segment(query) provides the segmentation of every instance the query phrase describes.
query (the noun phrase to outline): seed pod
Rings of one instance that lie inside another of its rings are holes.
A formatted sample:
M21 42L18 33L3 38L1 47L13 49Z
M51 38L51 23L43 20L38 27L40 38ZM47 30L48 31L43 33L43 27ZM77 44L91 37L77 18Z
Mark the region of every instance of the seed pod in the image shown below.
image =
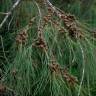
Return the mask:
M50 19L46 16L43 18L45 22L48 22L49 20Z
M60 28L59 31L61 33L62 33L66 30L64 28Z
M76 20L74 15L68 14L67 17L67 19L71 21L75 21Z
M6 87L4 85L0 84L0 93L4 93L6 91Z
M24 30L22 31L17 35L16 40L17 44L25 44L27 40L28 36L27 32L28 31Z
M65 79L68 83L69 85L74 86L74 83L75 85L78 81L76 77L70 74L69 74L67 70L62 70L62 74Z
M22 40L21 39L17 37L16 40L17 45L18 44L22 44Z
M11 72L14 77L17 73L17 70L15 69L14 68Z
M43 38L39 37L35 42L33 45L34 46L42 49L47 50L47 47L45 41L44 42Z
M48 8L48 12L52 12L52 10L49 6Z
M62 20L66 19L67 16L63 15L65 14L61 14L61 19L64 19Z

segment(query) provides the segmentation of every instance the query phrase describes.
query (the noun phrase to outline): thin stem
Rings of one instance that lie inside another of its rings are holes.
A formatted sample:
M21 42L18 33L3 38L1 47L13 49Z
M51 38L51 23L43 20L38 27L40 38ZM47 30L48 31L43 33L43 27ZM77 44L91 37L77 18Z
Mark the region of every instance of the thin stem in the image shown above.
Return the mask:
M82 84L84 79L85 69L85 58L83 49L79 41L80 48L82 53L83 63L83 67L81 80L78 93L78 96L80 96Z
M37 2L35 2L36 5L38 9L39 16L38 29L39 30L40 26L43 26L41 24L42 18L42 14L39 6ZM41 34L41 31L39 31L38 32L38 38Z

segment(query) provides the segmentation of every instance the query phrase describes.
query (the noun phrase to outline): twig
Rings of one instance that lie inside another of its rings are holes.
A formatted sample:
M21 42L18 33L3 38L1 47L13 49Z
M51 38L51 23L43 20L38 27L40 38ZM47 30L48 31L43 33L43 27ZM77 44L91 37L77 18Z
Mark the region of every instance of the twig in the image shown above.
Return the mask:
M35 2L36 5L38 9L39 17L38 30L39 30L42 25L41 22L42 24L42 15L41 10L37 2ZM38 38L41 34L41 31L38 31Z
M49 7L50 6L53 11L57 14L57 16L61 17L61 13L57 10L56 10L55 6L52 5L49 0L46 0L46 5L47 3Z
M85 58L84 51L81 45L80 46L82 54L83 62L83 66L82 75L79 88L78 92L78 96L80 96L82 86L84 78L85 70ZM80 45L80 42L79 43Z
M14 15L13 15L8 25L8 32L10 28L10 26L14 18Z
M11 14L13 10L17 7L21 0L17 0L13 5L12 7L3 20L0 25L0 30L8 18Z
M4 12L0 12L1 15L7 15L9 13Z
M9 64L9 62L6 56L5 52L3 39L1 35L0 34L1 44L2 48L4 57L7 63Z

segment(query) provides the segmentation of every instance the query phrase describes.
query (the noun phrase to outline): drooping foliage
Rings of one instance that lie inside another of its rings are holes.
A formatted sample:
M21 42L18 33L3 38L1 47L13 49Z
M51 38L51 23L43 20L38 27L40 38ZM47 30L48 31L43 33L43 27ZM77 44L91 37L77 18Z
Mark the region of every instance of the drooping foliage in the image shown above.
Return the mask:
M87 26L91 26L90 25L85 24L79 21L82 19L82 21L85 19L81 18L80 19L81 12L79 15L78 8L81 6L75 6L80 1L76 2L75 0L71 1L72 0L68 0L69 2L66 2L67 0L62 0L57 3L55 2L50 3L48 0L42 1L44 0L22 0L18 5L12 12L5 23L3 25L0 29L0 94L6 96L15 96L13 95L20 96L95 96L96 94L96 59L95 61L96 53L95 55L96 46L95 42L96 42L95 36ZM14 0L1 0L0 12L1 10L0 20L2 24L2 21L6 15L6 13L1 13L3 12L8 12L12 6L16 1L12 2ZM62 2L63 6L66 4L66 7L62 7L61 5L57 4ZM68 6L67 8L67 4L70 4L70 9ZM71 4L75 4L72 7ZM75 12L77 11L78 13Z

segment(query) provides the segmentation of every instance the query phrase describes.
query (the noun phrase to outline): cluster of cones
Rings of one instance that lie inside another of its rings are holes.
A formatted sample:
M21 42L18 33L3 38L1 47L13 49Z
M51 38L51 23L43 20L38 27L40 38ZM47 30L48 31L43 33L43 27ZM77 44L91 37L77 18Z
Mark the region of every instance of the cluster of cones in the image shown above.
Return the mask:
M26 44L26 43L28 36L28 35L26 30L25 30L21 32L17 35L16 39L16 43L19 44Z
M50 63L49 67L52 73L61 74L62 76L65 80L70 86L74 86L74 83L75 85L78 81L77 78L69 73L67 69L61 68L59 64L57 64L55 60L52 60L51 65Z

